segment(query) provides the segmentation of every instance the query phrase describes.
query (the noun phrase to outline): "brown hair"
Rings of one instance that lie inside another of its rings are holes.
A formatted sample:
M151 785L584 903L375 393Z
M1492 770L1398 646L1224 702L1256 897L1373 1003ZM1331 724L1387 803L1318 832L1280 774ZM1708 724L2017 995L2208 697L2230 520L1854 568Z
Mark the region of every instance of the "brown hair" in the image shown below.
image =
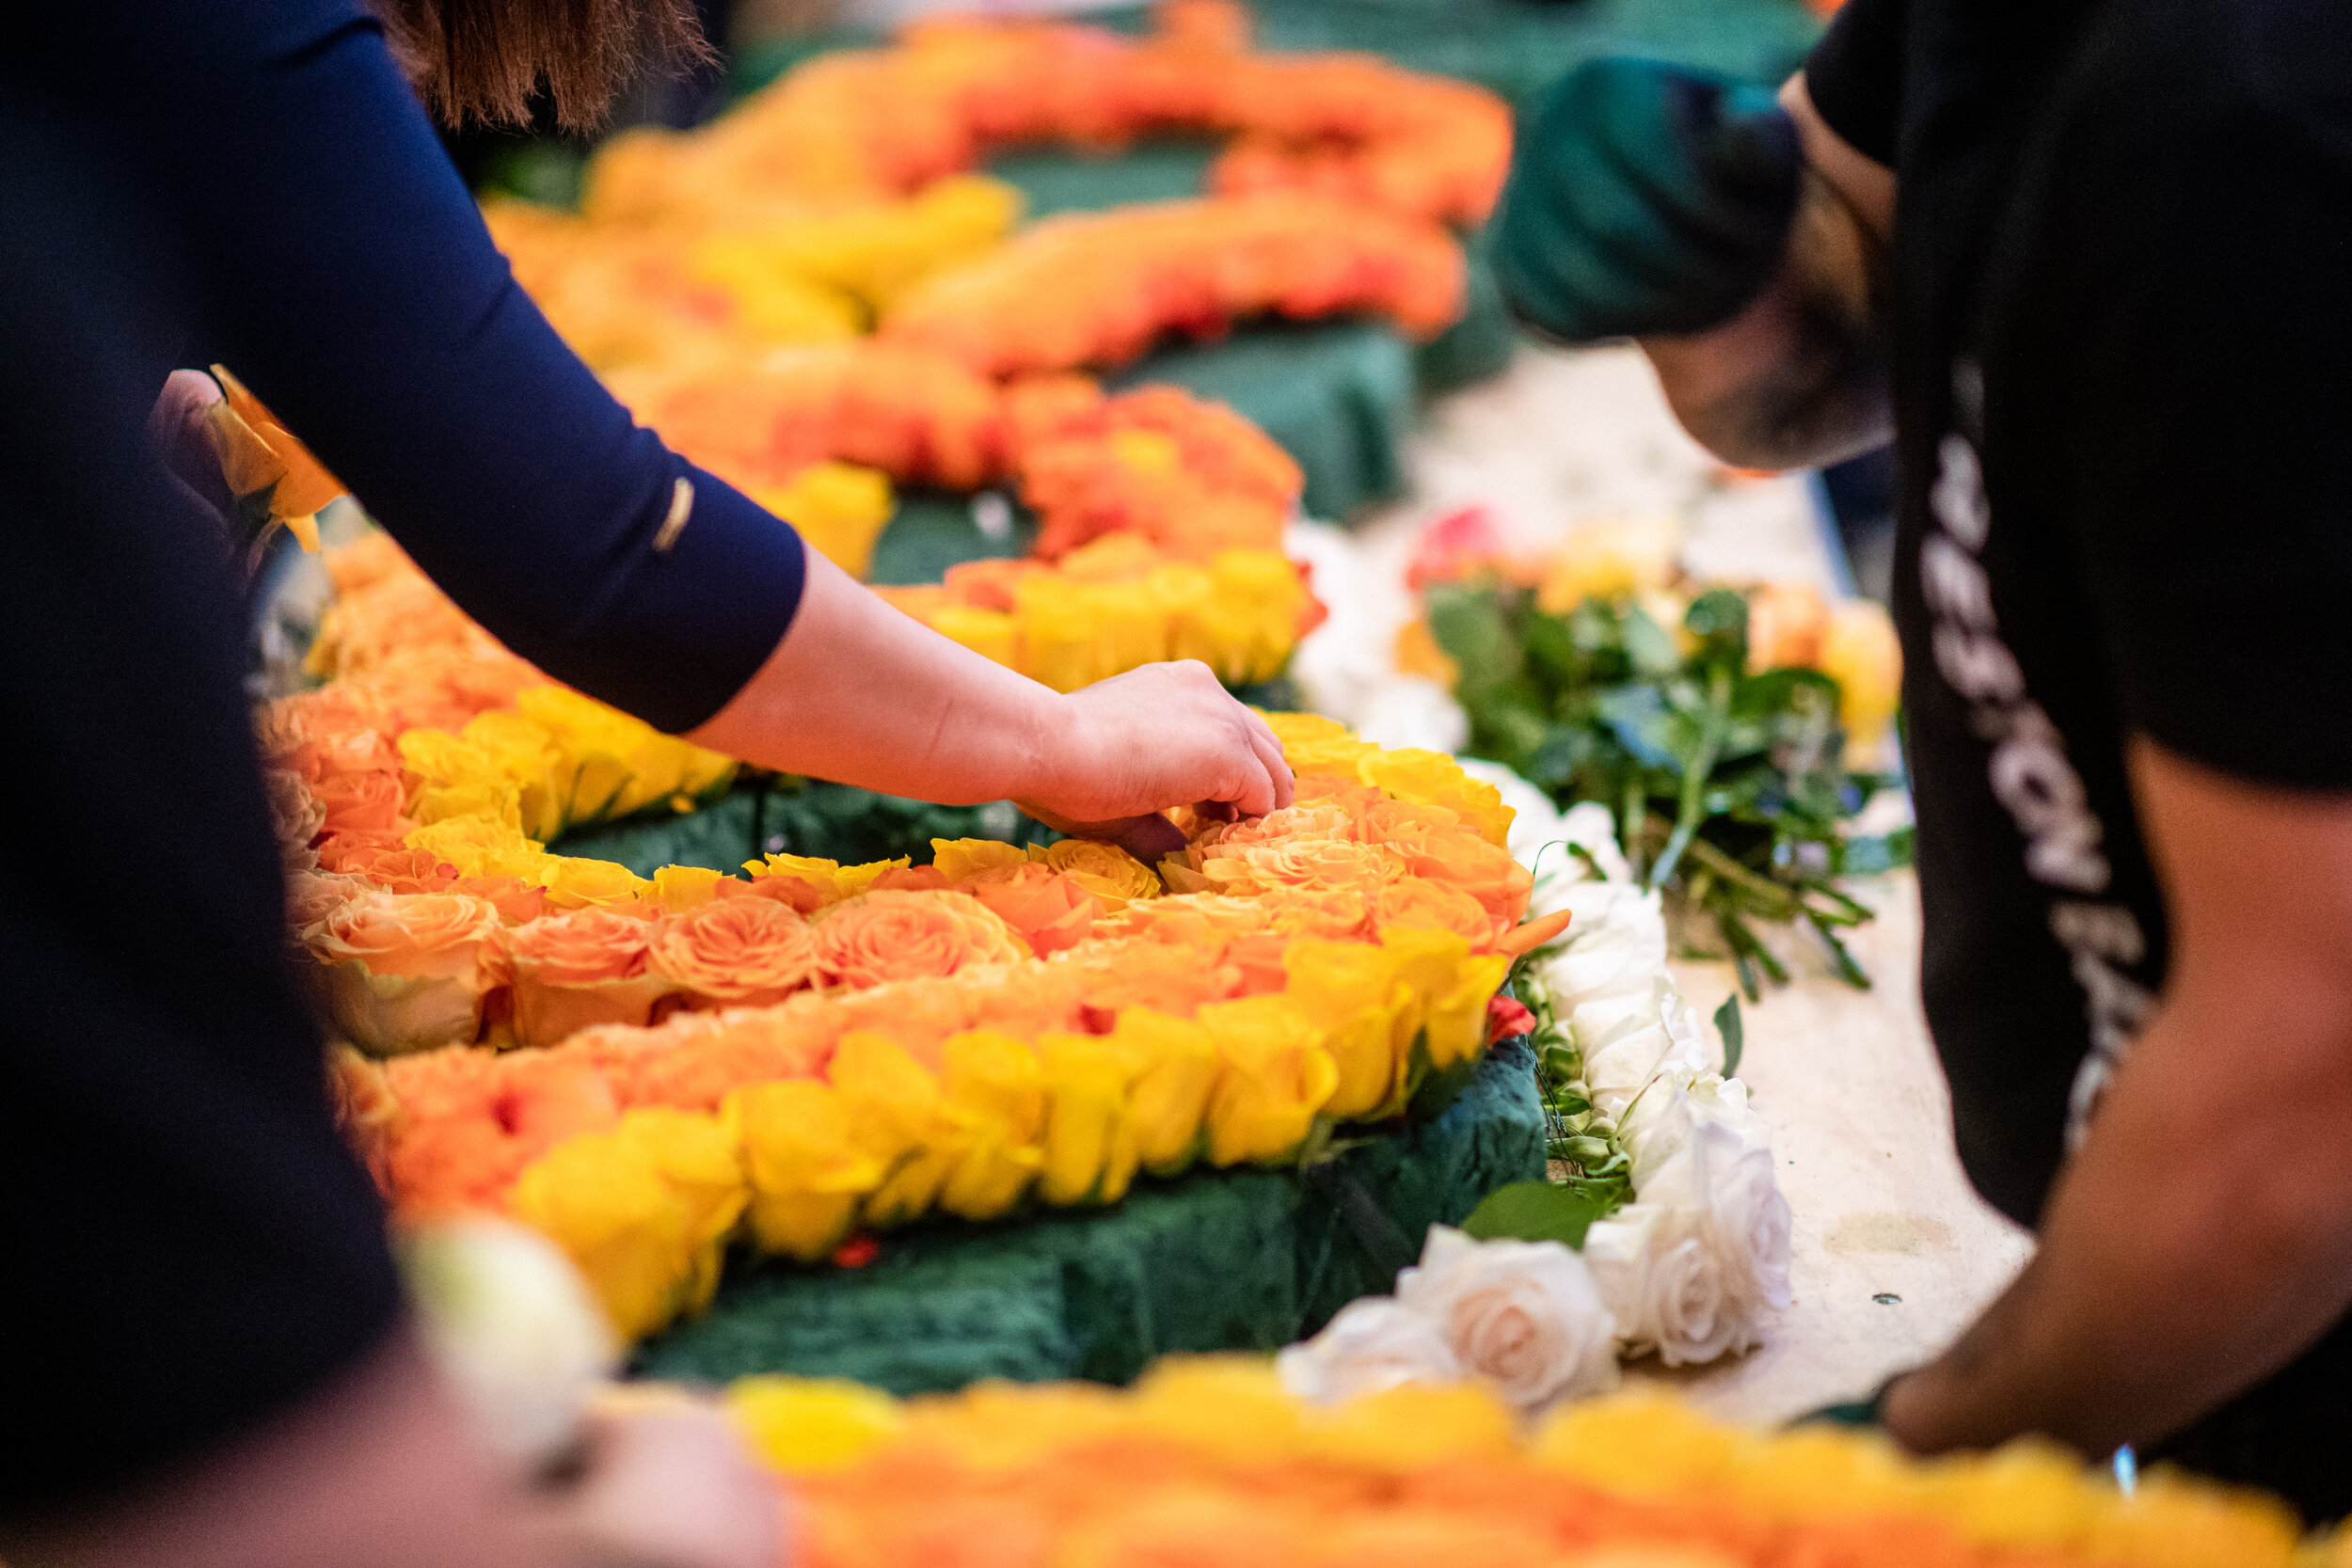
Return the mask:
M691 0L370 0L421 97L443 123L524 124L530 120L532 94L544 82L563 128L590 130L602 121L615 96L646 68L673 68L711 58Z

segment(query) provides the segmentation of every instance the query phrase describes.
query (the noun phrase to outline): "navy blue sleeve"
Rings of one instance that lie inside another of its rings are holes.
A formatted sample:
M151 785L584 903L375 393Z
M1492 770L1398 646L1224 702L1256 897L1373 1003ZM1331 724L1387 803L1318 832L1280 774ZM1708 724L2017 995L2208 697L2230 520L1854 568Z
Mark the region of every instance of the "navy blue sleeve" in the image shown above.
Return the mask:
M75 11L125 103L146 122L168 199L178 202L222 341L206 345L301 436L439 585L513 650L556 677L673 732L711 716L755 673L788 626L803 584L804 558L797 533L738 492L671 453L604 389L518 288L373 22L350 0L101 0ZM654 548L681 476L692 484L692 511L667 551Z

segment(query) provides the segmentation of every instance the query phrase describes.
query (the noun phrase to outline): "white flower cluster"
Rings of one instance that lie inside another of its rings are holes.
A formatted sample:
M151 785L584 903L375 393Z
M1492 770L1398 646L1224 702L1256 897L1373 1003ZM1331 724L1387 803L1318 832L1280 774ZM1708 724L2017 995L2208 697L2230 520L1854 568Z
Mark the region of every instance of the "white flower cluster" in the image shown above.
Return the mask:
M1562 815L1533 786L1498 766L1465 759L1464 768L1496 784L1518 812L1509 847L1539 875L1530 913L1573 911L1565 942L1535 960L1536 974L1582 1058L1586 1094L1630 1160L1633 1200L1590 1228L1581 1256L1555 1243L1481 1242L1434 1227L1420 1267L1400 1273L1396 1295L1354 1302L1312 1340L1281 1353L1284 1382L1305 1399L1339 1400L1406 1381L1482 1378L1525 1410L1613 1386L1616 1355L1655 1352L1668 1367L1707 1362L1759 1344L1772 1314L1789 1303L1790 1218L1764 1129L1741 1083L1710 1070L1705 1036L1667 969L1667 936L1660 896L1629 882L1604 808L1587 803Z

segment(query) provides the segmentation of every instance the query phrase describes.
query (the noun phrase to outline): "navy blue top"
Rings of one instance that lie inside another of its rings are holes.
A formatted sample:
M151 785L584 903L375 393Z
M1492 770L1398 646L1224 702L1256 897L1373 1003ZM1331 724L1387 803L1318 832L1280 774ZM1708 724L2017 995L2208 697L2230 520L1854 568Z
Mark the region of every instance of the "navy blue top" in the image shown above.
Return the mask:
M548 672L673 730L707 717L759 666L796 609L803 562L793 531L637 429L518 293L372 23L348 0L85 0L12 14L0 35L0 1245L9 1298L0 1400L0 1518L135 1482L265 1419L351 1370L394 1322L400 1302L375 1192L335 1130L322 1084L319 1035L283 950L283 887L244 697L241 589L222 538L147 448L144 422L170 368L221 359L253 386L472 615ZM678 475L691 474L699 499L672 551L650 552Z
M40 67L81 136L110 131L136 184L140 225L178 247L190 362L223 361L335 471L437 583L515 651L558 678L674 732L711 716L756 670L789 623L803 584L803 553L794 531L730 487L673 455L600 386L517 286L373 22L354 0L238 0L205 4L95 0L32 26L59 35ZM650 549L682 474L695 486L691 517L666 554Z

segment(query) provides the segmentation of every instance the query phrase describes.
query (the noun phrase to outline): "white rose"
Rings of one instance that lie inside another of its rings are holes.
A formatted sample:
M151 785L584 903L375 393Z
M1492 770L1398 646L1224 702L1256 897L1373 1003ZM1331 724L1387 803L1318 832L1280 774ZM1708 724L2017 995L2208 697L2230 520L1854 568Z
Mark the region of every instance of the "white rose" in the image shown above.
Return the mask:
M1636 1196L1641 1196L1653 1173L1688 1146L1700 1121L1688 1092L1672 1073L1664 1073L1645 1085L1618 1117L1618 1142L1629 1158Z
M1567 841L1587 850L1611 882L1626 884L1631 872L1619 846L1613 816L1607 807L1596 801L1582 801L1571 807L1562 818L1563 832Z
M1583 1254L1612 1316L1617 1336L1630 1352L1653 1347L1667 1367L1707 1362L1744 1344L1749 1326L1725 1289L1721 1262L1702 1235L1695 1215L1637 1202L1590 1227Z
M1475 1241L1456 1229L1432 1226L1420 1265L1399 1273L1396 1300L1437 1326L1460 1364L1521 1410L1539 1410L1555 1402L1613 1387L1617 1377L1613 1320L1582 1259L1558 1242Z
M1791 1212L1779 1189L1769 1146L1745 1140L1729 1124L1699 1118L1683 1148L1654 1167L1646 1181L1636 1172L1636 1189L1639 1201L1694 1215L1709 1246L1724 1265L1725 1286L1742 1305L1756 1312L1788 1305Z
M1312 1339L1282 1349L1276 1358L1277 1370L1285 1387L1295 1397L1313 1403L1336 1403L1407 1383L1450 1383L1459 1381L1464 1371L1437 1324L1391 1297L1367 1297L1348 1304Z

